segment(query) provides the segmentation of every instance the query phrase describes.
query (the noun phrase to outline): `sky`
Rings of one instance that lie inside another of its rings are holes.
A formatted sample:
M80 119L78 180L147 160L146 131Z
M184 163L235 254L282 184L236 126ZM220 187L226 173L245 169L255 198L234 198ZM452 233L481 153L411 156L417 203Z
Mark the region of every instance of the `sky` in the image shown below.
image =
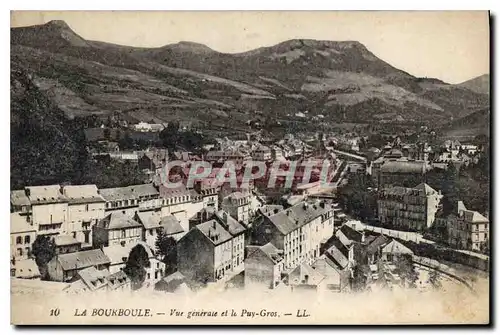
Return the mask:
M247 11L204 12L198 11L106 11L11 11L11 27L42 24L52 20L63 20L78 34L86 39L140 47L157 47L181 41L202 43L217 51L230 53L241 52L264 46L270 46L289 39L302 38L339 41L350 40L359 41L377 56L397 68L419 77L433 77L452 83L459 83L489 72L489 19L487 11L411 11L399 12L365 11L340 12L330 11L303 12L299 11L269 11L265 12Z

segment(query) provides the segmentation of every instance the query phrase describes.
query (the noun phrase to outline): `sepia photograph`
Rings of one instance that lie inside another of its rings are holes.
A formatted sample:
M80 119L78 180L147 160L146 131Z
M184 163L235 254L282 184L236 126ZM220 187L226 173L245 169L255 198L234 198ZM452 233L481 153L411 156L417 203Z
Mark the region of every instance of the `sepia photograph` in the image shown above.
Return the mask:
M490 67L490 12L482 11L10 11L10 298L11 325L490 325L491 176Z

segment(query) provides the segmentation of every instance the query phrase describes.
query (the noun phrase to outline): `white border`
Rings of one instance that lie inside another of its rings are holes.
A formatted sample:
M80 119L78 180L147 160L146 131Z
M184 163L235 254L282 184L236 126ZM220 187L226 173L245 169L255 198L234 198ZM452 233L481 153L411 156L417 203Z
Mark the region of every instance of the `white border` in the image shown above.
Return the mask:
M267 0L254 0L247 2L228 1L186 0L175 2L137 0L107 1L86 0L81 3L66 1L34 1L19 0L14 2L2 1L0 15L5 28L1 32L2 49L1 56L2 101L4 107L0 113L1 123L5 127L1 134L2 152L10 157L9 133L6 128L10 123L9 113L10 61L10 37L7 28L10 23L9 10L182 10L487 10L491 10L493 15L498 15L500 1L488 0L463 1L459 0L450 1L420 0L411 2L394 0L363 0L336 1L306 0L308 1L288 0L280 3ZM7 248L9 235L9 197L7 187L3 189L1 202L2 206L4 236L4 259L2 263L3 269L0 279L5 298L1 304L2 330L11 333L17 330L10 325L10 289ZM10 185L10 166L5 158L2 167L2 175L3 185ZM498 136L494 136L494 130L500 129L500 116L496 116L492 135L495 139L494 148L498 147ZM497 226L497 222L493 222L495 233L495 250L499 249L498 244L500 227ZM97 333L113 331L117 331L129 333L134 330L112 329L92 330ZM273 334L288 331L277 329L258 330L259 332ZM421 329L416 332L435 333L441 333L444 329ZM66 335L76 331L86 331L85 327L80 329L58 330ZM221 331L218 329L192 329L186 331L191 332ZM500 200L498 193L492 208L500 208ZM492 174L492 181L500 180L495 170ZM498 264L497 257L492 257L495 261L495 267L498 276ZM495 84L494 95L498 98L498 88ZM333 331L344 333L346 329L333 329ZM495 35L492 48L497 44L497 35ZM37 329L37 331L54 331L54 329ZM377 329L376 332L386 332L388 329ZM495 166L499 167L499 162L495 156ZM181 330L168 329L167 332L177 332ZM401 331L401 328L388 331ZM302 332L310 330L296 329ZM492 110L493 116L498 111ZM492 320L498 315L492 315ZM27 306L26 313L30 312ZM373 328L367 331L374 332ZM467 329L474 332L478 330ZM157 331L165 331L164 328ZM232 332L236 329L228 329Z

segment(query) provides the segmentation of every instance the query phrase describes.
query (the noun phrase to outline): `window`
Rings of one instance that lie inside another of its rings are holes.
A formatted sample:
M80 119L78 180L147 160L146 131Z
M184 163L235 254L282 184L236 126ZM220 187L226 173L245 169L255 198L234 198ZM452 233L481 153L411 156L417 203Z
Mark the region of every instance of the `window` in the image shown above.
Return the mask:
M85 206L85 211L89 212L87 211L89 211L89 206L87 203Z
M23 249L22 248L18 248L17 251L18 256L23 256Z
M11 276L14 277L15 277L16 273L16 270L15 269L11 269Z
M158 272L155 272L155 279L158 279Z
M150 277L150 273L147 273L147 278L149 281Z
M149 230L150 236L153 236L153 229L151 229Z
M19 235L16 239L16 244L22 244L22 237L20 236Z
M124 238L126 237L126 230L124 229L122 230L121 231L121 237Z
M30 236L28 235L26 235L24 239L24 243L27 244L31 243L30 242Z
M76 238L76 232L72 232L72 235L75 240Z

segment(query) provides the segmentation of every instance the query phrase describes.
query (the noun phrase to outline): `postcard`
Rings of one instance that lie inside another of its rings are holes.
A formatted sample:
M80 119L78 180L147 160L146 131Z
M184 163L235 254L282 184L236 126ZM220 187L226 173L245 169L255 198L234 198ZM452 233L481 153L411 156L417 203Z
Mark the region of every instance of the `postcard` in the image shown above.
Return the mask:
M490 321L490 136L489 13L485 11L385 11L260 11L195 12L179 11L12 11L11 16L10 109L11 151L10 227L11 323L17 325L487 325Z

